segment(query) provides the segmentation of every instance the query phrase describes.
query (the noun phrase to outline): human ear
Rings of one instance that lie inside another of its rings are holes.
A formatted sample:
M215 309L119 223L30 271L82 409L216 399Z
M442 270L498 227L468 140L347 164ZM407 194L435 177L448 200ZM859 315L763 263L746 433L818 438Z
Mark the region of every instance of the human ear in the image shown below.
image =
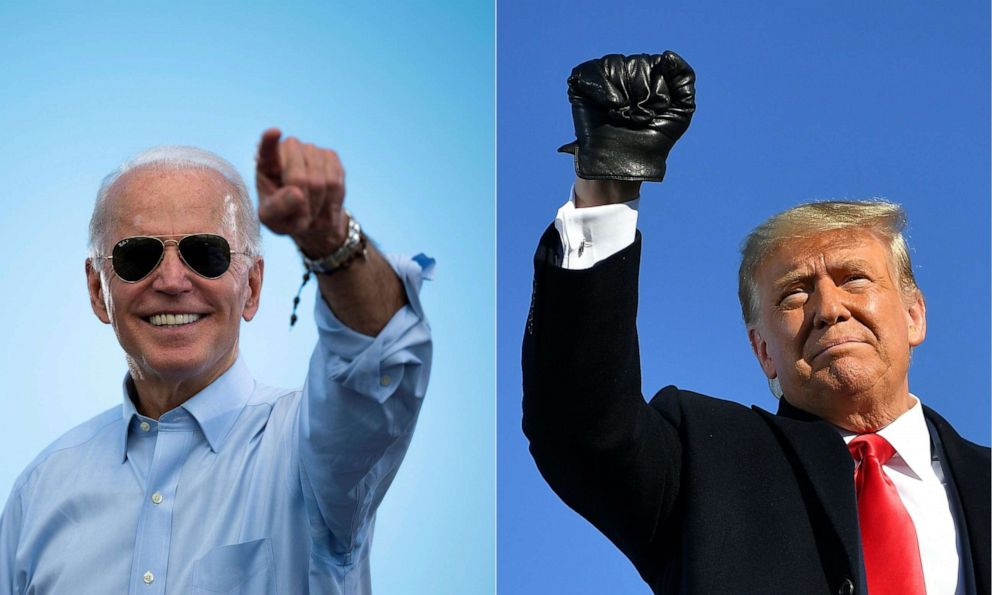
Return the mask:
M774 362L767 350L767 344L756 327L748 327L748 337L753 351L763 371L768 379L772 379L777 377L777 373Z
M107 306L100 272L93 264L92 259L87 259L85 263L85 271L87 279L87 285L90 299L91 307L99 320L105 324L110 324L111 320Z
M907 316L908 338L910 347L916 347L922 343L926 334L926 311L925 300L922 294L919 290L915 290L914 299L907 306Z
M246 298L242 315L245 321L251 321L256 314L260 303L260 295L264 273L264 260L259 257L254 262L248 272L248 294Z

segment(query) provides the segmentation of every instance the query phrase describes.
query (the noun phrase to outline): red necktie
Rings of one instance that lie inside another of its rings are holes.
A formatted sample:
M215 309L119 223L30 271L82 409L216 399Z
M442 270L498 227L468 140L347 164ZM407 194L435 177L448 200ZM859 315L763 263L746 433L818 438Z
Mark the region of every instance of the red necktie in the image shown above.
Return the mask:
M925 595L926 591L916 530L911 518L890 478L883 472L882 467L895 453L893 447L882 437L876 434L864 434L856 437L847 446L858 465L854 475L858 506L858 510L869 595Z

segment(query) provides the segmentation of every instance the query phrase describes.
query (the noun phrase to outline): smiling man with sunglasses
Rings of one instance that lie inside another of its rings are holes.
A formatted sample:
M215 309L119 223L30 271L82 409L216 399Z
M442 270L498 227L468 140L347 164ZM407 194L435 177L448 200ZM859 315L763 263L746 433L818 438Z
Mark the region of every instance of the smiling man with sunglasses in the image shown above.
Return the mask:
M330 593L370 593L369 554L375 511L405 455L427 385L432 351L430 333L417 294L434 261L383 256L368 242L357 221L344 209L344 171L336 154L269 130L261 137L256 174L260 213L256 217L243 182L230 164L211 153L188 147L162 147L138 155L107 177L99 192L90 228L91 254L85 266L92 308L99 320L112 326L127 357L123 403L72 430L40 454L18 479L0 522L0 593ZM291 236L320 288L315 313L320 336L303 390L276 389L257 383L238 354L239 326L257 313L264 268L260 253L259 220L275 233Z

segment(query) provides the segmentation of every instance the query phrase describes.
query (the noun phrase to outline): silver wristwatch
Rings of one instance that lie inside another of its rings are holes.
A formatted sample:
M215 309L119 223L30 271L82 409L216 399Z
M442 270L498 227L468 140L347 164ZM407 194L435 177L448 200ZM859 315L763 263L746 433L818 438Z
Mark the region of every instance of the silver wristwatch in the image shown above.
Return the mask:
M349 218L347 233L344 243L329 255L316 259L311 259L301 252L305 268L311 272L323 274L330 274L342 268L346 268L351 262L360 257L365 258L367 254L367 242L361 231L361 227L355 218L345 211Z

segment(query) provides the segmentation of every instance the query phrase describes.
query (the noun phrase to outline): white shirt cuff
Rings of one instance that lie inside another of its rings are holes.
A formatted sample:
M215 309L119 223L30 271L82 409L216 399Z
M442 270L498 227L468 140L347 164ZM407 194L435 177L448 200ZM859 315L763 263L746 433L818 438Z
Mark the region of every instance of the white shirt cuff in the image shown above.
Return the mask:
M632 244L635 238L639 198L623 203L577 209L574 203L574 186L570 198L558 211L555 220L555 227L561 239L563 250L562 268L575 270L587 269Z

